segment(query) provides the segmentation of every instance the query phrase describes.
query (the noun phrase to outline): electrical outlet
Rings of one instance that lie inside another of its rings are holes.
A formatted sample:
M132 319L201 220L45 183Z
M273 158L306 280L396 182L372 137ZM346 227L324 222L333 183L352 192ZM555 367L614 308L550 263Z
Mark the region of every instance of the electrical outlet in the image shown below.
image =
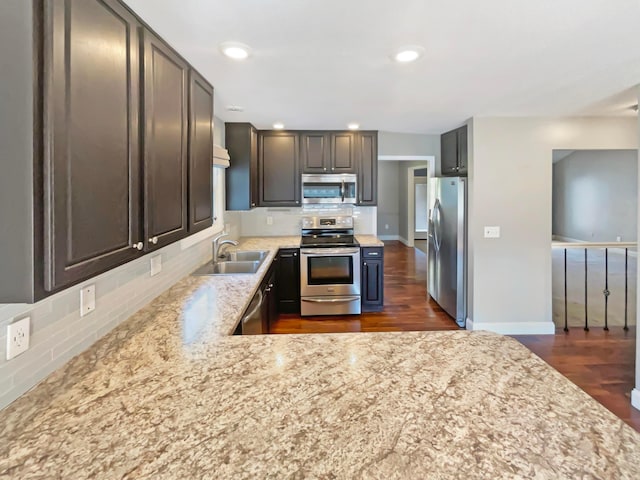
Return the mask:
M389 224L385 224L384 226L385 230L388 230L389 228Z
M617 242L621 242L622 240L621 241L621 236L617 236L616 239Z
M500 238L500 227L498 226L485 226L484 229L484 238Z
M272 225L273 223L273 218L272 216L268 216L267 215L266 220L267 225Z
M158 274L162 271L162 258L161 254L157 254L159 255L152 256L150 259L150 276L154 276Z
M9 360L24 352L29 348L30 330L30 317L26 317L7 326L7 338L6 359Z
M95 301L95 285L93 284L84 287L81 289L80 310L81 317L86 315L94 311L96 306Z

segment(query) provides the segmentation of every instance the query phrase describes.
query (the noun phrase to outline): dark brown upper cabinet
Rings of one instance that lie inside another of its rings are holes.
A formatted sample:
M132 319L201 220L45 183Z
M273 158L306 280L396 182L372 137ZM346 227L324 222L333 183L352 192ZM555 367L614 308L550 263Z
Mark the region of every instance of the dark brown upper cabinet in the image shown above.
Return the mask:
M86 0L73 2L56 0L47 3L43 12L44 31L42 52L44 93L42 107L44 129L43 144L43 193L36 188L35 195L43 194L44 276L44 289L50 292L107 270L134 258L139 253L135 246L142 240L140 220L139 86L139 22L120 2L112 0Z
M295 132L271 131L260 131L259 135L258 158L259 183L258 187L260 199L259 206L296 206L300 204L300 196L299 147L299 134Z
M188 172L188 153L187 149L189 65L166 44L148 30L144 30L144 58L143 62L144 92L144 167L145 243L148 250L162 247L185 236L188 228L187 180Z
M250 123L225 123L225 145L230 157L230 166L225 173L226 190L226 210L248 210L257 206L259 197L258 190L258 132Z
M356 173L356 134L349 132L332 132L330 136L331 144L331 158L330 173Z
M373 206L377 205L378 162L377 135L377 131L364 131L356 134L358 158L358 205L364 205Z
M357 155L356 134L348 131L300 131L302 173L357 173Z
M212 187L213 137L213 88L203 77L193 70L190 70L189 107L190 114L189 129L189 232L193 233L204 229L212 225L213 207L212 203L213 195Z
M316 132L302 132L300 135L302 173L306 173L310 174L317 173L327 173L331 169L330 156L330 134L327 132L320 131Z
M442 134L441 139L441 171L443 176L467 176L468 154L467 126L466 125L457 129Z

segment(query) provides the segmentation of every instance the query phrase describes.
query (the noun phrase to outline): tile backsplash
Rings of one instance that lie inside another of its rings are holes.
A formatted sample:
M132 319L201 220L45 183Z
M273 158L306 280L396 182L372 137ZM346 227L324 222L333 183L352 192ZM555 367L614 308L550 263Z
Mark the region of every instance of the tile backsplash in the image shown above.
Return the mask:
M249 211L225 211L225 221L229 226L229 231L232 237L300 235L301 217L318 214L332 214L353 215L355 222L355 232L361 234L369 234L376 235L376 227L377 207L360 207L324 206L320 207L264 208L256 208Z

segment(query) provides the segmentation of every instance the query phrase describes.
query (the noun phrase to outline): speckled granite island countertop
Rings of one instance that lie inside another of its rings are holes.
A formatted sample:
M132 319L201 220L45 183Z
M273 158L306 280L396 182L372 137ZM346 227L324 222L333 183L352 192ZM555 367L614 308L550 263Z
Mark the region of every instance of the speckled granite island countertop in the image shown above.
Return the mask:
M332 478L344 479L509 478L568 479L580 478L635 479L640 471L640 435L513 339L477 331L300 335L228 336L268 267L264 264L258 274L233 277L187 277L13 404L0 413L0 478L21 478L283 479ZM296 238L247 239L242 248L271 248L270 260L279 246L296 246Z

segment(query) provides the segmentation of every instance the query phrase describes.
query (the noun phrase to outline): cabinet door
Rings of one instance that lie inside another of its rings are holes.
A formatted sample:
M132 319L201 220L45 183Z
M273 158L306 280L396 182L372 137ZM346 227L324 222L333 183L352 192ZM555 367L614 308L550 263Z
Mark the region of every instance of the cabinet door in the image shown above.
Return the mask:
M212 209L213 193L212 189L213 175L212 165L213 159L213 88L196 72L191 69L190 74L189 105L190 114L189 129L189 186L188 190L189 212L189 232L191 233L199 231L212 225Z
M300 276L299 249L281 249L278 254L276 283L278 294L278 311L281 313L300 313Z
M457 165L458 161L457 144L458 143L456 130L446 133L441 136L441 171L443 176L450 175L457 175Z
M355 151L356 147L355 134L351 132L331 132L331 173L356 173L356 158Z
M46 125L44 134L45 290L52 291L90 277L130 260L140 253L132 247L141 240L140 218L139 181L139 51L138 23L128 10L115 0L86 0L73 2L56 0L45 4L44 74L45 94L43 105Z
M248 210L256 206L258 201L258 135L256 129L249 123L227 122L225 126L225 145L230 157L230 167L226 169L225 176L226 190L226 210Z
M145 29L144 34L144 84L145 118L144 163L145 190L144 194L145 212L145 238L148 249L159 248L186 236L188 219L187 196L187 182L188 74L189 68L185 61L161 40Z
M458 161L458 166L457 175L467 175L468 171L468 142L467 125L457 129Z
M377 205L377 181L378 164L377 141L377 132L362 132L357 135L357 148L359 160L358 163L359 176L358 181L358 205Z
M260 206L294 206L299 205L300 191L300 179L298 167L298 156L299 146L297 133L289 132L278 132L266 131L259 134L259 162L258 160Z
M304 132L300 134L302 173L326 173L330 167L330 139L328 134L324 132Z
M262 331L263 335L269 333L270 325L277 320L278 313L277 312L277 298L276 273L275 265L272 264L269 271L265 277L261 288L263 288L263 301L261 309Z
M362 311L378 311L382 309L383 303L383 259L371 259L365 258L362 262L362 282L361 286L362 302Z

